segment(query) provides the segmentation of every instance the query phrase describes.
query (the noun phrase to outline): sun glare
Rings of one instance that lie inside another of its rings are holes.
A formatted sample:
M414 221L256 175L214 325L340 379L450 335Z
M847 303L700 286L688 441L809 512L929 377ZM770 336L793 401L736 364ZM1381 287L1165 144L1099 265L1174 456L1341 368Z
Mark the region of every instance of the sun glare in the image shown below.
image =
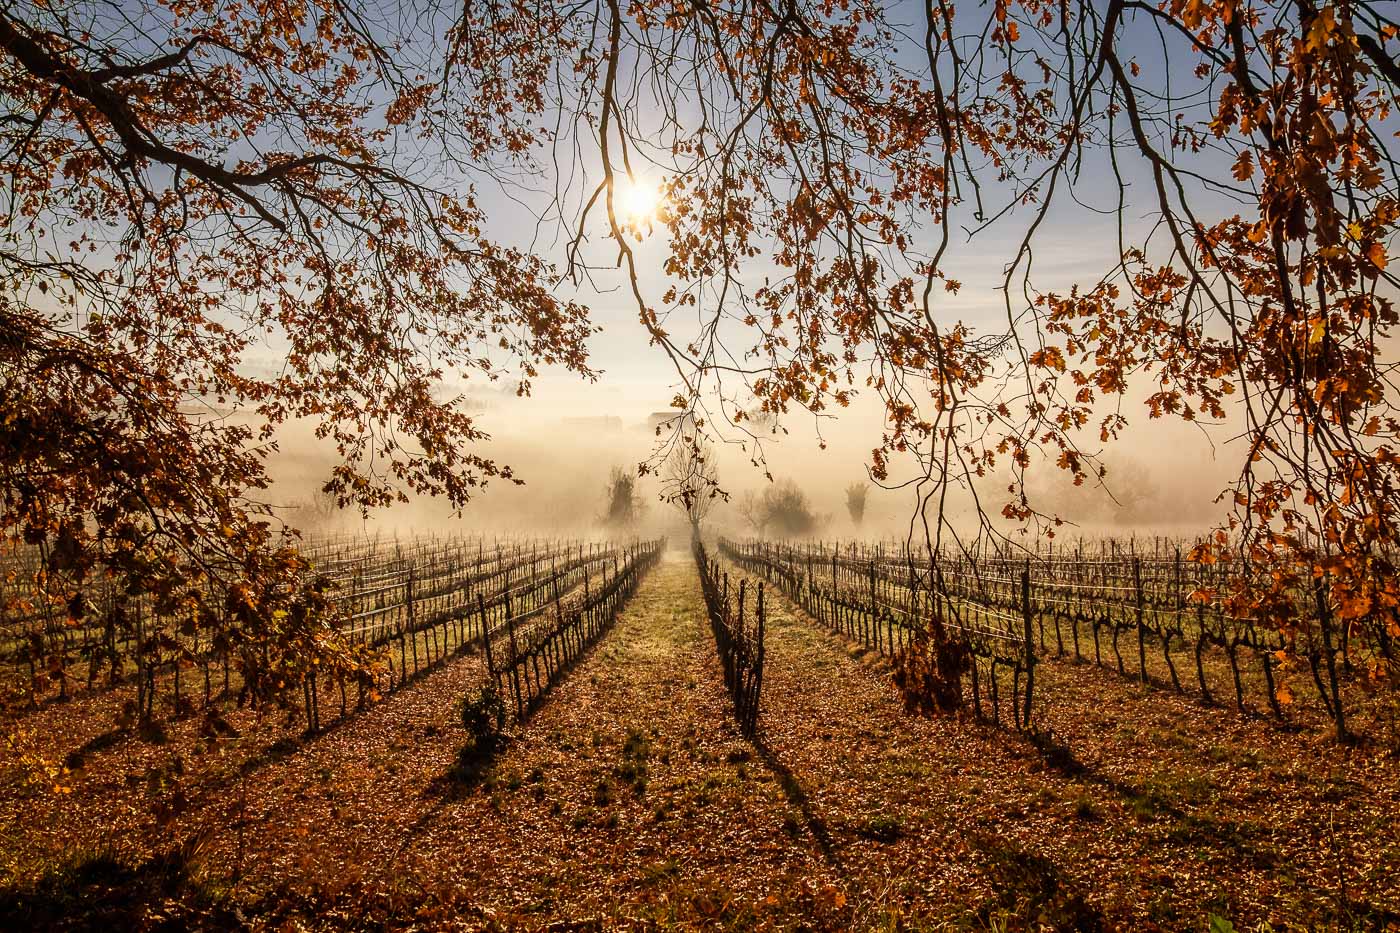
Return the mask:
M622 219L631 224L638 225L648 223L656 219L662 203L661 191L656 183L644 178L621 178L617 190L617 203Z

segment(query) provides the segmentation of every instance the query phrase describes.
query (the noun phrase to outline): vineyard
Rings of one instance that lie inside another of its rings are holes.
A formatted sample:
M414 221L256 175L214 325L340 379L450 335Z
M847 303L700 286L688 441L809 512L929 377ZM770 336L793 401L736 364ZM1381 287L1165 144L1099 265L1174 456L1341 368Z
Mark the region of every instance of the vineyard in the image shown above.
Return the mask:
M661 545L611 546L566 542L496 542L426 539L403 543L318 541L306 548L333 623L326 636L339 640L347 654L372 659L352 676L271 670L265 660L247 656L257 647L239 643L240 630L232 613L206 620L157 615L146 600L129 601L102 585L68 597L67 602L97 607L97 612L72 615L31 584L40 579L34 560L17 559L6 578L10 581L3 640L8 692L33 707L42 699L67 700L72 690L135 685L130 710L143 721L154 717L159 702L176 715L211 706L215 697L243 696L244 679L230 676L235 667L244 675L279 679L285 706L287 682L299 682L301 709L308 730L322 728L321 702L328 699L338 719L355 710L363 709L367 697L390 693L463 650L480 645L490 657L492 642L501 643L496 678L510 673L520 715L547 686L538 676L539 657L544 653L549 679L557 675L565 652L571 659L582 646L581 631L592 641ZM533 679L523 679L519 668L532 664Z
M934 626L968 656L968 701L979 717L985 704L994 723L1001 720L1002 697L1008 697L1015 727L1032 728L1035 667L1044 660L1090 661L1142 685L1193 695L1208 706L1227 703L1240 713L1250 712L1245 697L1262 698L1274 720L1286 721L1284 704L1318 707L1332 723L1337 739L1347 739L1347 704L1370 705L1361 694L1365 679L1354 659L1349 629L1338 633L1324 592L1302 594L1312 608L1311 623L1290 639L1262 619L1235 616L1210 594L1227 590L1229 565L1184 563L1179 546L1164 558L1160 539L1151 553L1139 557L1112 541L1100 544L1099 554L1013 555L1010 551L913 560L906 549L845 545L793 545L721 540L720 550L735 563L772 581L816 619L845 636L895 659ZM1313 704L1304 704L1282 680L1290 665L1312 692ZM1381 624L1365 626L1379 635L1374 649L1389 660L1395 651L1387 627ZM1384 717L1375 725L1393 739L1397 723Z
M260 670L261 645L230 618L178 619L95 584L80 595L92 609L70 622L29 587L16 556L5 628L6 738L2 915L11 927L106 923L148 927L167 914L185 925L237 926L253 915L271 923L530 929L566 922L613 926L860 929L1208 929L1212 922L1381 929L1400 922L1400 787L1393 705L1365 684L1360 647L1318 612L1315 629L1288 643L1204 597L1226 571L1181 560L1173 544L1141 552L1115 542L1056 556L991 552L921 562L899 547L719 539L708 543L489 540L457 538L313 540L308 548L328 622L322 636L346 662Z
M1400 3L1377 0L1095 0L687 2L47 0L0 5L0 879L0 930L824 931L1400 933Z

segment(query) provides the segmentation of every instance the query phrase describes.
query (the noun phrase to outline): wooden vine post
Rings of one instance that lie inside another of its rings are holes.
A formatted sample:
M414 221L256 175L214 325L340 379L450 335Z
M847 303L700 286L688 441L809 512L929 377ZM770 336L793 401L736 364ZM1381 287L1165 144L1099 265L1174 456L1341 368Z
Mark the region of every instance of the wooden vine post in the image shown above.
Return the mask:
M1346 741L1348 737L1345 721L1345 715L1339 689L1332 629L1332 617L1326 585L1319 578L1314 581L1314 595L1331 695L1323 694L1324 705L1328 707L1334 722L1336 739L1340 742Z
M1144 596L1141 575L1140 558L1134 556L1132 564L1136 604L1137 645L1141 684L1144 688L1148 686L1148 679L1145 662L1145 637Z
M506 625L509 639L511 663L511 679L518 719L524 719L524 709L519 667L519 654L509 591L505 596L505 603Z
M757 625L757 656L754 672L755 680L752 701L750 731L754 731L756 727L761 699L765 653L765 625L766 617L764 584L760 582L758 586Z
M1033 638L1030 596L1030 580L1029 561L1021 572L1021 596L1026 676L1025 696L1022 713L1022 728L1030 729L1032 704L1034 687L1035 649Z
M873 641L875 650L880 652L880 640L878 618L878 607L876 581L876 567L875 562L872 558L869 565L870 603L870 637Z

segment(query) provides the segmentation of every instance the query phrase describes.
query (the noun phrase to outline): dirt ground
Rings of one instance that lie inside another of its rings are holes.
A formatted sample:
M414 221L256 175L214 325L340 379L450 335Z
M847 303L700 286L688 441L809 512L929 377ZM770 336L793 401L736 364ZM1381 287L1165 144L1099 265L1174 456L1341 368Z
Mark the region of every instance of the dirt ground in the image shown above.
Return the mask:
M1059 661L1043 664L1043 722L1052 737L1036 741L970 718L921 718L905 713L883 662L824 630L771 591L760 735L751 742L735 728L691 557L675 550L644 582L613 627L472 782L450 776L464 737L454 705L484 678L480 658L465 655L322 735L300 740L275 718L230 714L230 734L202 738L193 720L171 724L162 743L111 730L119 695L102 695L31 713L10 724L0 813L0 921L10 926L121 924L138 927L621 929L943 929L1206 930L1228 919L1236 929L1400 929L1400 762L1380 747L1339 747L1318 729L1295 730L1134 683L1093 665ZM64 794L30 780L37 760L75 764Z

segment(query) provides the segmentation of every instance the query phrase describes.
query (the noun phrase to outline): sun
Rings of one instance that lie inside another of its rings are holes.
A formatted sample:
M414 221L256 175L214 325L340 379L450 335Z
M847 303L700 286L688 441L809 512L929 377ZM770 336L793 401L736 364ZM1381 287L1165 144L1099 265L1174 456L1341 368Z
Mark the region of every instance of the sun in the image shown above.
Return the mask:
M616 191L617 198L616 203L623 220L633 225L642 225L657 219L662 206L663 198L659 187L655 182L639 177L626 177L619 180Z

